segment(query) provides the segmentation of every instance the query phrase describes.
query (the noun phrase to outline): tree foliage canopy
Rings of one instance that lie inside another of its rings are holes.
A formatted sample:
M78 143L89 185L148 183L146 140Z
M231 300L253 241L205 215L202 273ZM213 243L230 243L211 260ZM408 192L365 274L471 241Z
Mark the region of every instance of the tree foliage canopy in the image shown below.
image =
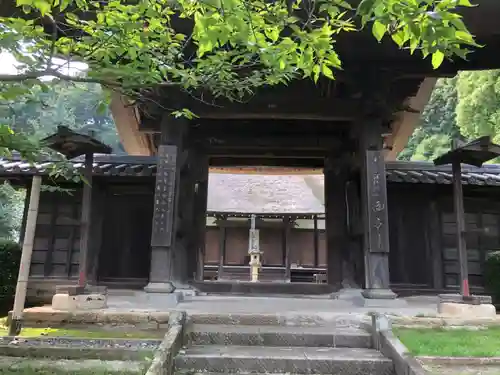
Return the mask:
M438 80L430 99L423 112L418 126L409 141L407 146L398 157L402 160L431 160L450 149L451 140L459 136L459 132L456 120L456 110L458 99L456 84L458 77L455 78L443 79Z
M454 78L439 80L428 104L423 112L419 126L411 137L405 150L398 157L403 160L432 160L437 156L449 150L452 139L472 140L485 135L490 136L495 143L500 143L500 70L461 72Z
M439 67L446 57L465 56L468 46L476 44L457 12L458 8L472 6L469 0L363 0L354 7L349 0L280 0L271 2L262 0L145 0L132 1L114 0L104 2L98 0L17 0L18 15L0 19L3 25L0 29L0 48L13 54L20 63L20 73L14 76L1 76L0 81L14 82L0 93L7 100L17 97L34 85L44 86L40 78L49 75L65 80L96 82L134 97L153 87L162 86L174 86L190 92L202 89L219 96L236 99L263 85L272 85L306 77L316 80L322 75L334 79L334 69L342 68L341 58L335 50L335 41L340 33L356 32L363 28L370 28L375 38L379 41L386 35L402 48L406 48L412 53L418 50L425 57L431 55L433 67ZM86 76L69 76L60 72L74 58L81 58L91 66ZM39 22L51 25L52 35L48 35ZM63 59L58 65L54 61L55 56Z
M470 139L485 135L491 136L494 142L500 143L500 70L489 70L491 71L467 72L462 72L457 82L458 104L456 110L458 125L463 136Z

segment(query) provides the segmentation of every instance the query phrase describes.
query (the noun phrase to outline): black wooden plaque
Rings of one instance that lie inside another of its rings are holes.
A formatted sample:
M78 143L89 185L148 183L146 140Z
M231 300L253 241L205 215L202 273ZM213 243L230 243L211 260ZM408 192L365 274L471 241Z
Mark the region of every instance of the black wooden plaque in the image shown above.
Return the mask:
M167 246L171 246L174 227L174 211L175 197L176 175L177 153L177 146L167 145L160 145L158 148L158 159L155 190L153 219L151 241L151 246L156 247Z
M369 248L370 252L381 253L389 252L389 237L388 224L387 201L386 179L385 170L385 163L382 151L367 150L366 153L366 167L367 191L368 219L368 224Z

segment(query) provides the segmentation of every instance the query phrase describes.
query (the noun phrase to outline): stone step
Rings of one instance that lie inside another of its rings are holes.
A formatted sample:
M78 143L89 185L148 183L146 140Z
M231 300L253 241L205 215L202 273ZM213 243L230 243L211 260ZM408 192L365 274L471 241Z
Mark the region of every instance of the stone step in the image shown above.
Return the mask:
M303 374L331 374L354 375L394 375L394 367L392 361L373 349L350 348L285 347L231 346L223 346L210 345L206 346L195 346L181 350L175 359L176 371L180 373L187 372L248 373L280 373Z
M288 346L317 347L339 347L362 348L371 348L372 346L370 334L364 330L356 328L346 328L330 326L317 327L313 326L308 327L292 326L223 325L207 324L193 324L187 331L187 340L190 345L228 345L251 346Z

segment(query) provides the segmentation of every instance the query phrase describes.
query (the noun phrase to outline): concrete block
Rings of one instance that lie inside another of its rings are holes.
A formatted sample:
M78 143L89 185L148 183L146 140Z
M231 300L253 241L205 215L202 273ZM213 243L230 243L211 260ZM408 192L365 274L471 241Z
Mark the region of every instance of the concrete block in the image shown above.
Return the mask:
M176 289L176 287L170 282L160 283L150 282L144 289L145 292L150 293L173 293Z
M438 313L443 316L451 317L472 318L492 318L496 316L496 310L494 305L490 304L481 304L477 305L461 303L445 302L440 302L438 305Z
M405 300L397 298L395 299L379 299L365 298L354 301L355 306L361 307L374 308L403 308L408 306L408 302Z
M57 285L55 289L56 289L55 294L68 294L71 296L85 294L104 294L104 295L108 294L107 287L103 286L94 286L88 285L84 286L74 285Z
M76 295L64 294L54 294L52 301L52 308L55 310L65 311L86 310L90 310L107 308L107 296L102 294L86 294Z
M373 289L365 290L354 288L344 288L337 292L332 294L330 298L345 301L347 301L358 307L387 308L396 308L407 307L408 304L406 300L395 298L398 296L390 290L380 289L379 290Z
M156 292L152 293L147 293L142 296L146 305L151 306L155 306L163 308L161 309L166 309L170 308L175 307L184 300L184 295L176 289L174 292L168 293L160 293Z
M479 295L463 296L459 294L440 294L438 297L440 302L462 303L475 305L482 304L492 304L492 297L485 295Z

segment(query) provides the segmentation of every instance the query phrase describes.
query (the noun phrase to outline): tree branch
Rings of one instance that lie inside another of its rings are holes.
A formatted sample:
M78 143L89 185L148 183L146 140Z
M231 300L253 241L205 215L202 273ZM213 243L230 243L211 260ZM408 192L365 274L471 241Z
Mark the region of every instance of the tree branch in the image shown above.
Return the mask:
M51 76L65 81L81 83L97 83L112 89L122 87L121 82L107 80L98 78L75 76L65 74L53 69L46 69L46 70L13 75L7 74L0 74L0 82L21 82ZM169 82L158 83L158 86L163 87L173 87L178 86L181 84ZM144 87L142 86L133 86L131 89ZM148 87L150 85L144 85Z

